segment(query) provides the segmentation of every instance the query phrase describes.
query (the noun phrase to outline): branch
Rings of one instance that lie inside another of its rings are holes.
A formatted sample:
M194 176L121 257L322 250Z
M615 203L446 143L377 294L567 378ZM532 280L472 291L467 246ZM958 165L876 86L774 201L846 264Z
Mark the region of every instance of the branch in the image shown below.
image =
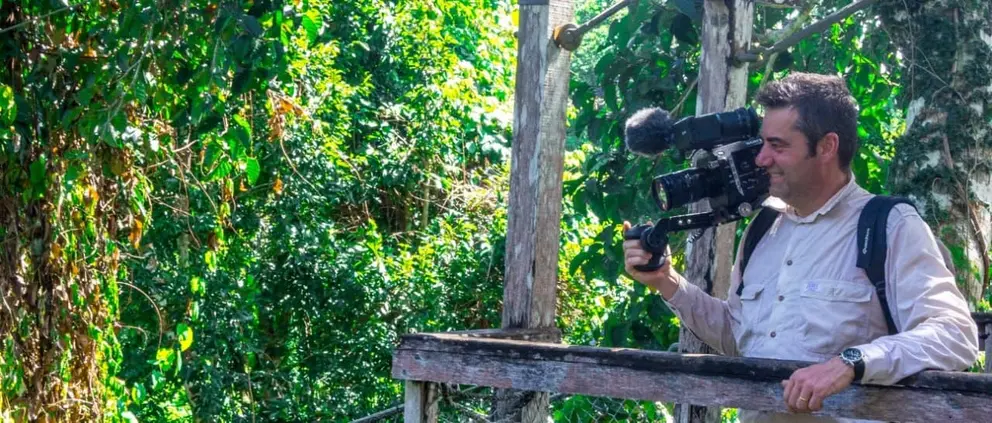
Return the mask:
M777 42L771 47L750 52L741 52L736 55L736 59L740 61L753 62L761 60L761 55L768 55L784 51L797 44L802 40L812 34L821 32L831 25L844 19L852 14L865 8L876 2L878 0L860 0L849 5L787 37Z
M400 404L384 410L353 421L350 423L368 423L377 422L393 416L404 412L404 404Z
M1 34L17 29L26 25L46 18L53 15L77 8L86 4L92 2L92 0L88 0L84 2L76 5L66 6L62 8L52 11L40 16L36 17L30 17L21 22L13 25L6 28L0 29L0 34Z
M803 9L798 17L785 29L784 33L787 37L797 33L800 29L801 25L805 24L809 18L812 8L812 7ZM762 75L762 79L759 85L759 91L765 86L773 70L774 64L779 53L775 52L767 56L767 59L764 73Z
M134 285L123 281L118 281L117 283L124 286L128 287L138 292L144 296L149 302L155 311L158 317L159 325L159 334L158 345L156 349L161 349L161 343L163 335L164 329L164 322L162 318L161 312L157 305L151 297L145 292Z
M810 0L756 0L756 3L764 7L777 8L796 8L805 6L809 6Z

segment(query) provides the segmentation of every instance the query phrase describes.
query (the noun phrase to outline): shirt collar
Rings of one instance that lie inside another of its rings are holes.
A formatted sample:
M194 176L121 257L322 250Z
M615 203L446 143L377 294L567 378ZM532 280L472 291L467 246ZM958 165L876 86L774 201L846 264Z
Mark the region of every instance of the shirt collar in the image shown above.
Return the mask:
M801 217L797 215L793 206L787 204L782 200L776 197L769 197L762 205L777 210L788 218L796 223L812 223L820 216L828 213L835 208L837 204L856 190L858 186L855 180L853 173L851 173L847 184L836 193L820 208L807 216Z

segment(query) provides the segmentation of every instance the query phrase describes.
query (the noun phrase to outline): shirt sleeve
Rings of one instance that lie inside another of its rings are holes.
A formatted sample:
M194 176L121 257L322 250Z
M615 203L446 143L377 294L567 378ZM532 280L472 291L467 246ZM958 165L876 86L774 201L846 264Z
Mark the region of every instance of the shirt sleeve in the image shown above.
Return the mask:
M952 371L965 369L974 363L978 355L978 341L977 326L971 317L966 300L958 289L954 277L945 265L932 232L919 215L909 205L897 205L889 217L887 228L888 248L885 267L887 296L892 316L900 333L878 338L869 344L858 346L864 354L865 364L864 382L878 384L894 384L906 377L927 369Z
M739 297L736 293L737 286L741 283L741 277L738 268L742 253L738 251L731 274L730 292L726 301L713 297L680 276L678 281L679 287L671 299L665 301L684 325L702 341L723 355L732 356L740 355L736 343L734 332L740 325L741 305Z

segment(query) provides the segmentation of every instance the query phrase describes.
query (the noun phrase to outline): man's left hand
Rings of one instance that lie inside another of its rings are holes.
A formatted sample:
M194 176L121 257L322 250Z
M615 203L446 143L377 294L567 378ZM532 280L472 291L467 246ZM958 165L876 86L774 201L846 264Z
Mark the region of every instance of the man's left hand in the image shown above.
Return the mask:
M784 389L783 397L789 411L795 413L808 413L821 410L824 399L845 389L854 381L854 369L847 365L837 356L826 362L800 369L794 372L789 379L782 382Z

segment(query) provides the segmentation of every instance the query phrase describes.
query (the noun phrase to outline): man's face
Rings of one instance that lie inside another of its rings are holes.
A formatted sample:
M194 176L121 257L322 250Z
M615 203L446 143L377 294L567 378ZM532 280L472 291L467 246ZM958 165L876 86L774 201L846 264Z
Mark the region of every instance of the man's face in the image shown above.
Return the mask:
M792 108L767 109L763 121L760 134L764 142L762 149L756 159L756 164L766 169L770 176L770 194L781 199L789 204L796 204L796 200L805 196L814 191L818 182L817 163L810 155L807 138L794 127L799 114Z

